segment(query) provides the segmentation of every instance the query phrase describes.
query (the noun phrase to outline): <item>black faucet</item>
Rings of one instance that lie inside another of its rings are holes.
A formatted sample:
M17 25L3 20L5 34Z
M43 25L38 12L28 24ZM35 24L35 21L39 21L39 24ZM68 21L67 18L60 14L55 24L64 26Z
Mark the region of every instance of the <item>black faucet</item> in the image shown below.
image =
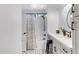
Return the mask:
M64 36L68 35L65 33L69 33L68 37L72 38L71 37L71 31L67 31L67 30L61 28L62 31Z

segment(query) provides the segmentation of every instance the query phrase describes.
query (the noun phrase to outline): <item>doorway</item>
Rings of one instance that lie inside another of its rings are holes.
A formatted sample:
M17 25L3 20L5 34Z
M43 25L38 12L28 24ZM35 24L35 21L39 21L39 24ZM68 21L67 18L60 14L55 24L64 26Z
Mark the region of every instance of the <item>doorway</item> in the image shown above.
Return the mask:
M35 12L31 13L24 12L23 15L24 13L23 18L23 36L22 45L22 49L23 53L30 54L40 54L41 52L41 54L45 53L46 49L47 33L47 13L46 12L42 13L43 12L37 12L33 13Z

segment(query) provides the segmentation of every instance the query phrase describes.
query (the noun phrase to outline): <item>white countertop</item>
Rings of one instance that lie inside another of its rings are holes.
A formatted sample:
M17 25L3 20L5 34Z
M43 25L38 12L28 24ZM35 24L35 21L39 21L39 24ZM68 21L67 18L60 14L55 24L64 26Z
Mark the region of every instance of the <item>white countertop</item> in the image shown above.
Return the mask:
M72 38L67 37L60 34L58 34L48 33L49 35L53 37L61 43L69 48L72 48Z

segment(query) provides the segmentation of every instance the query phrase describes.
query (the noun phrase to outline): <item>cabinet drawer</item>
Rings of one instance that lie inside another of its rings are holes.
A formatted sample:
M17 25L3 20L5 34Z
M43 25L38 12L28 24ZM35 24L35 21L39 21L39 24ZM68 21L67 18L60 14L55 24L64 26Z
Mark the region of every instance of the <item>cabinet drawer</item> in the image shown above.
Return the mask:
M61 52L64 54L72 54L72 49L65 46L61 46Z
M60 54L60 43L55 40L53 40L53 54Z

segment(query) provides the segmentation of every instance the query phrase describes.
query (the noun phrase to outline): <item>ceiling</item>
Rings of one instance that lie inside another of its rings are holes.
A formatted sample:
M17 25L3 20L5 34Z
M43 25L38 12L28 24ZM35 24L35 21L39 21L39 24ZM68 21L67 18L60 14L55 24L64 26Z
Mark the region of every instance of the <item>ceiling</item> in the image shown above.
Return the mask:
M34 8L39 9L43 9L41 8L45 9L58 10L62 9L65 5L66 7L66 4L34 4L36 5L32 4L23 4L22 7L24 9L33 9Z
M66 6L66 4L48 4L47 7L47 9L56 10L60 10Z

